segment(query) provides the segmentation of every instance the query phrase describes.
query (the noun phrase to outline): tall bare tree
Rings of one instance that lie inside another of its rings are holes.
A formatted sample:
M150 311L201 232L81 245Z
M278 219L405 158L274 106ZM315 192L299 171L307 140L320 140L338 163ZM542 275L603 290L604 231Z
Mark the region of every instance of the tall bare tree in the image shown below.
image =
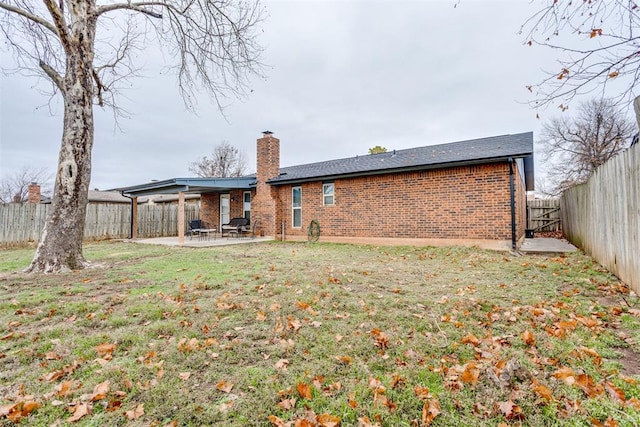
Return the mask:
M260 70L259 57L261 49L257 42L257 30L263 12L258 0L241 1L227 0L152 0L148 1L74 0L4 0L0 0L0 27L8 46L12 49L19 68L27 74L37 73L51 81L53 91L62 95L64 106L63 132L51 211L29 271L51 272L82 268L88 265L82 254L82 241L91 170L91 154L94 138L93 104L117 106L115 96L118 84L138 71L135 59L143 48L154 41L174 60L169 65L177 75L178 87L188 108L194 107L196 89L203 88L220 107L225 96L246 94L248 76Z
M40 169L25 165L14 173L2 176L0 183L0 203L11 203L17 201L21 203L27 201L28 195L28 186L32 183L40 184L43 194L49 193L50 185L53 175L44 168Z
M559 55L557 68L547 72L547 77L538 84L527 87L535 96L531 104L542 107L558 101L560 109L566 109L568 104L575 96L598 90L601 97L609 97L618 104L630 105L634 97L634 89L640 77L640 8L634 0L619 0L613 1L601 0L579 1L557 0L544 0L545 5L526 21L521 30L526 37L525 42L530 45L541 45L557 51Z
M635 124L623 115L612 100L606 99L598 99L581 104L577 116L573 118L567 117L555 118L544 124L542 133L539 141L543 159L546 163L550 188L546 190L550 195L557 195L572 186L586 182L598 167L629 146L632 136L635 132Z
M189 170L198 176L203 177L238 177L246 174L246 159L245 154L225 140L219 144L214 146L211 157L204 156L190 165Z

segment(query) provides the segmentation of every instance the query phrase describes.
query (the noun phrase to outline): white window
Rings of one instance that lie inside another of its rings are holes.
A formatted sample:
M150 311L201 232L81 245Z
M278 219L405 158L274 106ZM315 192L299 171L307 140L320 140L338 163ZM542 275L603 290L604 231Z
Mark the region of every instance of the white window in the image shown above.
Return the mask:
M327 183L323 184L323 204L326 205L334 205L334 183Z
M251 201L251 192L247 191L243 193L243 208L244 218L245 218L250 221Z
M301 187L292 187L292 226L299 229L302 225L302 217L301 194Z

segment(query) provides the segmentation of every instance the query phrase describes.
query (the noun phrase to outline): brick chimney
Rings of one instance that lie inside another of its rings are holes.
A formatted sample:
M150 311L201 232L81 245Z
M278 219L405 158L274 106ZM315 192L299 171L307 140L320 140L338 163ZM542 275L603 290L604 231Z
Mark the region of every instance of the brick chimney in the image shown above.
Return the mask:
M40 203L41 195L41 190L40 185L34 182L33 182L28 185L28 191L27 202L31 204L38 204Z
M277 209L277 193L266 181L279 175L280 167L280 140L272 136L272 132L266 130L262 137L257 140L257 172L256 176L257 180L256 193L252 201L251 212L252 221L258 221L257 226L257 231L265 235L272 236L276 236L280 226L278 222Z

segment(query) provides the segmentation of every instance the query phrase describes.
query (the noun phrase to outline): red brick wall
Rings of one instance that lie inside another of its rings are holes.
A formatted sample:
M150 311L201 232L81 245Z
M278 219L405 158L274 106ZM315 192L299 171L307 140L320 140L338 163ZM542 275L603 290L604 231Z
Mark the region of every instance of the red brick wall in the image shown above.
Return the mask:
M491 239L502 240L511 240L511 225L509 171L508 163L492 164L334 180L335 206L323 206L322 182L302 183L302 228L292 228L291 192L292 185L277 186L279 201L279 218L287 223L286 235L305 235L311 219L318 219L323 235L364 237ZM516 175L516 216L518 237L524 233L526 209L524 186L520 178ZM276 226L279 232L280 222Z
M220 227L220 193L208 193L201 195L201 202L200 215L201 219L211 226ZM230 218L239 217L244 217L243 193L248 190L232 190L227 193L222 194L230 194ZM255 190L251 190L252 208L251 215L253 219L253 200L255 196Z

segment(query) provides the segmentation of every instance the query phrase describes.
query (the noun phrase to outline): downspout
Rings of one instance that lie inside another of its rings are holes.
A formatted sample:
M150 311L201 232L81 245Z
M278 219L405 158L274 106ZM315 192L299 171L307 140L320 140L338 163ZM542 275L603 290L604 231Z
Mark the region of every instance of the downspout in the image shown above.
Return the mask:
M133 225L134 227L133 220L134 220L133 216L133 212L134 206L133 207L134 197L126 196L122 190L120 193L122 196L130 199L130 232L129 239L133 240Z
M510 196L511 220L511 230L512 250L516 250L517 246L516 231L516 223L515 200L514 173L514 161L511 157L508 159L509 165L509 174Z

